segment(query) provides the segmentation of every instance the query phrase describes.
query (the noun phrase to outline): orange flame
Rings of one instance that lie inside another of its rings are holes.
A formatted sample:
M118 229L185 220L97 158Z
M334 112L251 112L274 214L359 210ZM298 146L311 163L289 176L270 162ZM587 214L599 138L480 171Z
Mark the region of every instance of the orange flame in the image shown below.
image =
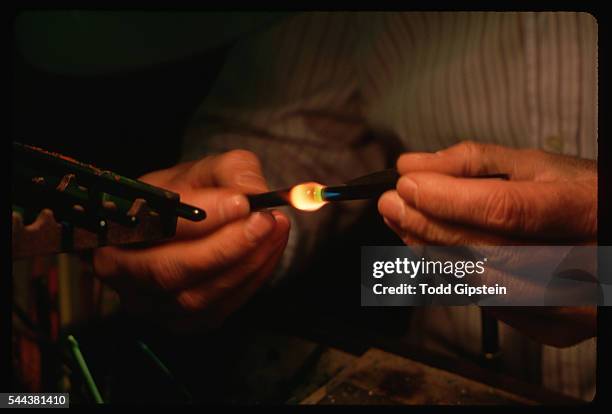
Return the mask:
M319 209L328 202L322 199L322 190L324 186L315 182L308 182L306 183L298 184L292 188L289 194L289 201L297 209L305 211L315 211Z

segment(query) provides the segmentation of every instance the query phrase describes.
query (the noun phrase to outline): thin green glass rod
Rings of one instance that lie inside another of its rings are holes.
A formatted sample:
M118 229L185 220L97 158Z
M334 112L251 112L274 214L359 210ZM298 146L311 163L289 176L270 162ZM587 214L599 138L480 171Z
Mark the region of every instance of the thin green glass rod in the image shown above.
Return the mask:
M97 404L103 404L104 402L93 378L82 354L78 343L74 336L70 335L67 338L77 363L82 373L85 380L86 384L92 395L94 399Z

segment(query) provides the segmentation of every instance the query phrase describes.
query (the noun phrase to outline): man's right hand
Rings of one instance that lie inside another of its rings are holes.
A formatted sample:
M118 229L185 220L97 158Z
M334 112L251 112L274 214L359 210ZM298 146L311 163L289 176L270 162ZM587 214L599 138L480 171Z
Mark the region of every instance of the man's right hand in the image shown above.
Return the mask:
M168 169L154 172L141 177L142 181L179 193L182 201L203 208L208 216L203 222L193 222L179 218L176 235L172 239L143 248L127 248L107 247L96 250L93 263L96 274L119 292L123 306L131 313L152 317L174 330L191 330L204 327L216 327L248 300L271 275L280 259L287 243L290 226L290 220L279 211L250 213L248 201L244 195L268 191L257 156L247 151L237 150L193 162L183 163Z

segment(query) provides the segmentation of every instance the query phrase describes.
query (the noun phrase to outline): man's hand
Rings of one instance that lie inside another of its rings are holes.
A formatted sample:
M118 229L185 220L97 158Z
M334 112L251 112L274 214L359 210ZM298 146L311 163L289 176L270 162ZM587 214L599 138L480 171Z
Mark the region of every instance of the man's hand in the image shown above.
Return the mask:
M141 177L143 181L179 193L182 201L203 208L208 216L203 222L192 222L179 218L176 235L173 239L143 248L121 248L109 247L97 249L94 256L94 268L99 277L117 289L127 310L145 316L152 317L176 330L190 330L197 327L216 327L248 300L273 272L286 246L290 225L288 218L279 211L250 213L248 201L244 195L268 191L257 156L247 151L237 150L223 154L207 157L199 161L180 164L169 169L154 172Z
M407 153L398 158L397 169L402 176L397 184L397 191L389 191L380 198L378 206L388 225L408 244L472 245L479 244L508 245L559 242L569 242L577 244L595 242L597 231L597 177L596 162L551 154L535 150L520 150L491 145L464 142L437 153ZM500 173L509 174L510 181L495 179L475 179L470 177Z
M552 154L535 150L521 150L470 142L464 142L437 153L407 153L399 158L397 167L401 177L398 181L396 190L387 192L379 199L378 208L386 223L409 245L465 245L578 244L597 243L597 173L596 162ZM546 307L540 308L484 307L487 312L540 342L559 347L569 346L596 335L596 307ZM470 177L491 174L508 174L511 181L496 179L475 179Z

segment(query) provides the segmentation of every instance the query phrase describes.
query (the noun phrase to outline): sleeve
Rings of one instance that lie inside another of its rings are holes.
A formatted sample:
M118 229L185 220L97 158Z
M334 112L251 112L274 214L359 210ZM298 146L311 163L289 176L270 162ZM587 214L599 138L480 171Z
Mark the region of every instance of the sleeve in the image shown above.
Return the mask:
M232 48L209 95L198 110L183 142L183 160L197 159L206 154L217 153L239 148L252 151L260 157L270 188L283 188L305 181L338 184L356 176L384 168L387 161L383 143L373 139L369 133L361 111L362 106L352 47L359 30L351 13L305 13L293 16L255 36L243 39ZM366 204L360 202L331 204L314 213L305 213L293 210L287 211L292 221L292 230L286 251L272 284L277 283L285 275L301 268L330 233L341 231L354 222Z

